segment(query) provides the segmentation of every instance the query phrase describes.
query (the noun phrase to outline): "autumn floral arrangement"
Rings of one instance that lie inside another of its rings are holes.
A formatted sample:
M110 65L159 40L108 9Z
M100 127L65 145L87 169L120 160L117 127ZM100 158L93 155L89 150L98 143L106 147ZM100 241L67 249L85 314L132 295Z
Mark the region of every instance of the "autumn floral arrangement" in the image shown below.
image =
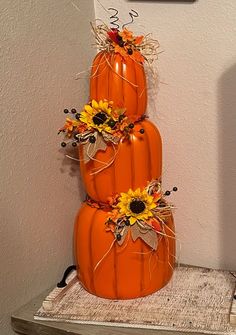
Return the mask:
M151 38L150 35L151 34L135 36L132 31L131 31L126 28L122 30L115 28L110 28L104 24L98 25L91 25L95 36L97 46L99 50L104 51L111 52L113 51L120 54L124 57L129 57L134 60L143 64L145 60L150 64L156 59L158 54L157 49L159 48L159 44L157 40Z
M160 238L172 235L174 239L175 233L166 224L166 220L171 217L174 206L165 199L173 192L177 192L177 187L173 187L172 191L171 191L162 192L161 183L157 180L153 180L143 189L138 188L135 190L129 189L129 191L125 193L121 193L108 199L108 204L99 204L88 197L86 202L92 207L108 210L107 219L105 223L107 232L112 232L118 244L121 245L128 240L128 236L129 234L134 242L140 237L146 244L150 246L151 250L157 250L158 242ZM110 207L113 210L109 211Z
M117 145L121 139L128 138L130 133L134 127L134 124L130 122L128 118L125 114L125 108L114 107L112 101L103 100L97 101L93 100L84 106L83 109L79 114L74 108L70 111L74 118L67 117L64 126L59 129L59 133L64 133L66 141L61 142L61 146L64 147L69 143L76 147L78 143L83 144L85 162L93 158L96 154L98 150L106 150L108 144ZM64 109L64 113L66 114L70 113L68 109ZM145 132L141 128L140 133Z

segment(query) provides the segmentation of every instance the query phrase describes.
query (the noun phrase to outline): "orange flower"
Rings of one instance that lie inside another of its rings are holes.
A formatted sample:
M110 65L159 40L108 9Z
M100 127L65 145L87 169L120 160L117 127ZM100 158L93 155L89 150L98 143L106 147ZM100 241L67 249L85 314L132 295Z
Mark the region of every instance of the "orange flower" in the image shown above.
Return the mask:
M157 192L152 195L154 198L155 202L159 201L161 199L162 195L160 192Z
M77 131L80 133L82 133L86 130L87 130L88 127L87 126L85 123L80 123L77 127Z
M119 34L125 42L128 41L132 41L133 39L133 33L127 29L126 28L121 32L119 32Z
M121 47L117 44L113 43L115 53L119 53L121 56L126 57L128 56L126 50L122 47Z
M110 221L109 222L109 218L107 222L106 221L106 226L105 230L108 231L110 231L114 233L115 231L115 224Z
M116 221L119 215L119 210L115 209L108 213L109 215L109 219L113 220L111 221Z
M133 44L134 43L136 45L140 45L142 42L144 38L144 36L137 36L134 40Z
M79 122L77 120L73 120L69 118L66 118L66 122L62 128L58 130L60 131L58 132L65 131L67 132L67 136L70 137L72 136L73 131L76 126L77 128L77 126Z
M113 196L112 198L111 196L107 198L107 200L110 206L112 206L113 205L115 200Z

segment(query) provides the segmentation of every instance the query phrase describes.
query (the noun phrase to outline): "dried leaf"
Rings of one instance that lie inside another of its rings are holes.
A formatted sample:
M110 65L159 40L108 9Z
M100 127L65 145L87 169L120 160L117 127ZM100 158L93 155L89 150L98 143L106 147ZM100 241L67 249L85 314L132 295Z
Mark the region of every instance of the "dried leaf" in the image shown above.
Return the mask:
M95 141L96 149L96 153L98 150L102 150L105 151L107 147L107 145L103 138L103 136L99 133L97 136L96 143Z
M134 242L135 240L136 242L137 238L140 238L148 245L153 249L156 250L158 245L158 237L157 233L153 230L149 228L145 229L140 229L138 225L137 224L133 224L135 225L131 226L131 236Z
M140 236L141 239L154 250L156 250L158 245L158 236L156 232L152 230L149 230L145 233L141 233Z
M131 232L131 236L134 242L135 242L140 235L140 231L138 225L136 224L132 225L130 228Z
M89 141L83 144L83 154L84 162L87 163L94 157L99 150L101 150L105 151L107 147L107 145L103 138L104 137L100 134L97 134L95 135L96 139L95 143L90 143Z
M111 134L104 132L102 132L103 139L107 142L111 142L115 144L118 144L120 139L119 138L119 137L111 135Z

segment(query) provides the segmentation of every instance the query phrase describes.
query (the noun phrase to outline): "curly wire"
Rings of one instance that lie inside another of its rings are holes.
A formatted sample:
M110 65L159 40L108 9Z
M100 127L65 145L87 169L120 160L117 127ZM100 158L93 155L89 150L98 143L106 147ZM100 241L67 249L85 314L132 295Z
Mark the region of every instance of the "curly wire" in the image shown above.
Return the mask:
M113 15L110 16L110 25L112 25L115 27L113 28L119 29L119 24L117 22L119 21L119 17L117 16L119 12L116 8L111 7L107 9L110 11L113 11L114 12Z
M129 15L131 19L132 20L122 25L122 29L124 29L124 27L128 25L133 23L134 19L135 18L139 17L138 11L137 13L135 10L131 9L131 12L130 10Z

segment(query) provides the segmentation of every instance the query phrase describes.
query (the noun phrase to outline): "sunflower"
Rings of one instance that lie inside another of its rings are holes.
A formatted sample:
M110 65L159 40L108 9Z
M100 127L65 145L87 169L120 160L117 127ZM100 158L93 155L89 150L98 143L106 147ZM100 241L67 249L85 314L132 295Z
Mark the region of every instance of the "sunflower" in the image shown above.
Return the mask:
M112 111L112 103L105 100L103 101L101 100L98 102L94 100L93 99L91 103L84 106L84 110L80 113L80 121L86 124L90 130L90 128L96 129L100 132L104 131L110 133L112 133L112 128L117 120L113 114Z
M117 206L119 209L119 213L128 217L129 217L130 224L132 225L138 220L146 220L153 216L152 210L157 207L157 205L153 196L148 194L149 193L145 190L141 191L140 187L134 191L130 190L126 193L121 193L121 195L118 199L118 203Z

